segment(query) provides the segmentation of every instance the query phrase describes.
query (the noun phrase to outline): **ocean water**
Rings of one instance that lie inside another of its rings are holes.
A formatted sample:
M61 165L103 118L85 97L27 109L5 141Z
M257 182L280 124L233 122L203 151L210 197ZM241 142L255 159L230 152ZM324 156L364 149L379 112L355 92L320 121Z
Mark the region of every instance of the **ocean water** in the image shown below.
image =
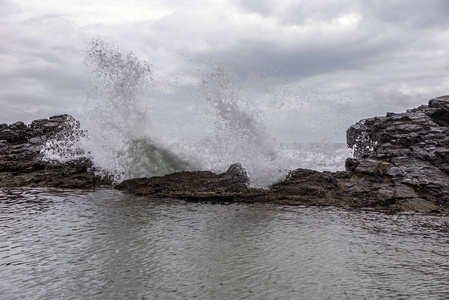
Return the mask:
M90 191L50 189L23 189L0 189L0 299L10 300L21 299L447 299L449 295L449 218L411 214L390 215L368 211L345 211L333 208L315 208L260 205L217 205L186 203L177 200L137 197L110 189Z

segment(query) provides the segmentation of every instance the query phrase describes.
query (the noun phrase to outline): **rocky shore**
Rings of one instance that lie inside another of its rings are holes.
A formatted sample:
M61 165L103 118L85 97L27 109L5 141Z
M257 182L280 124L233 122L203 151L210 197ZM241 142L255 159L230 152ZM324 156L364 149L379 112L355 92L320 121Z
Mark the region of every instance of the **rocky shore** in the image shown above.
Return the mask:
M283 182L271 185L267 191L248 187L248 178L243 168L235 164L224 174L216 175L210 172L184 172L145 179L129 179L115 187L134 194L185 199L191 201L222 203L242 202L247 203L263 202L292 205L306 205L335 206L353 209L366 208L393 212L408 211L427 213L447 213L449 208L449 95L429 100L429 104L397 114L389 113L383 117L376 117L363 120L351 126L347 131L347 145L354 150L354 158L348 158L346 162L346 171L338 172L321 172L305 169L291 170Z
M66 134L75 131L79 131L79 123L73 119L70 115L58 115L45 119L35 120L31 124L27 125L22 122L17 122L9 125L5 124L0 124L0 187L18 187L22 186L35 187L82 188L93 188L102 185L110 185L110 183L95 175L91 161L85 158L64 163L60 163L56 161L46 161L41 151L47 141L54 139L62 139L72 135Z
M215 174L209 171L181 172L158 177L129 179L115 186L118 190L124 190L136 195L180 199L188 201L219 203L254 203L258 202L291 205L305 205L334 206L352 209L368 209L385 210L391 212L408 211L426 213L449 213L449 95L429 100L428 104L402 113L388 113L383 117L376 117L363 120L351 126L347 131L347 145L354 149L354 158L348 158L346 162L346 171L336 172L321 172L305 169L292 170L283 181L273 185L266 189L249 188L249 179L241 165L235 163L224 174ZM66 114L45 119L34 121L29 125L19 122L9 125L0 125L0 187L15 186L45 186L67 188L90 188L111 184L107 181L96 176L91 163L88 159L59 163L44 160L40 149L49 140L68 131L79 130L78 123Z

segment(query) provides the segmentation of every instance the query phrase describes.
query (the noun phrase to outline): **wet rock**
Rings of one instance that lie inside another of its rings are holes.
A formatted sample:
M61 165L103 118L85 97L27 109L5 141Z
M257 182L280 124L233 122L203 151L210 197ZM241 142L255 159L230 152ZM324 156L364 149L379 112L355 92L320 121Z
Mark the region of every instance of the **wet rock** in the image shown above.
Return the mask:
M163 176L159 176L148 178L139 178L126 180L114 187L120 190L126 190L136 195L152 195L153 197L174 198L181 198L189 201L202 202L227 203L232 202L237 198L241 198L246 197L250 189L248 188L249 179L245 171L240 164L234 164L224 173L218 174L208 171L179 172Z
M347 158L345 162L345 168L347 172L352 173L353 173L360 162L359 160L352 158Z
M412 198L408 199L400 200L390 206L389 209L392 211L399 211L397 212L406 211L410 211L429 214L430 213L441 213L441 207L438 206L431 202L424 200L421 198Z
M320 198L328 196L330 190L334 189L338 186L339 180L335 177L333 173L327 172L319 172L314 170L304 169L299 169L290 171L283 182L273 185L269 188L273 191L281 194L296 195L304 197L320 197Z
M395 198L400 199L404 198L413 200L402 201L400 205L393 204L397 208L421 208L426 211L432 207L431 211L436 211L438 206L440 210L449 207L449 95L429 100L428 105L423 105L414 109L410 109L403 113L389 113L384 117L378 117L360 121L349 128L347 132L347 141L349 146L355 149L354 153L355 159L364 158L368 165L366 171L370 172L376 165L367 161L382 160L388 163L388 167L384 172L387 177L396 184ZM357 172L358 165L354 172Z
M359 161L359 162L353 171L353 174L356 176L364 175L365 174L375 176L384 174L387 171L392 167L392 164L385 161L376 160L372 159L366 159Z
M41 150L48 140L55 138L60 134L62 139L67 131L71 131L79 129L79 123L73 119L70 115L60 115L49 118L33 121L29 126L22 122L17 122L10 125L4 125L0 126L0 187L14 187L21 186L44 187L83 188L90 188L104 184L110 184L107 180L103 180L95 175L90 160L86 159L75 160L64 164L54 161L44 161Z

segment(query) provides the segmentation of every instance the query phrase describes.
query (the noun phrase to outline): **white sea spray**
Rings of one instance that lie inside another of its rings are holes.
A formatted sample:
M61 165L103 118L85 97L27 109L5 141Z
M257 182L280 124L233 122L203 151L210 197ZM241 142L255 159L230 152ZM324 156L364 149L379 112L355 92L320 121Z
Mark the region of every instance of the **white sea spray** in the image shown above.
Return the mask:
M116 184L129 178L158 176L180 171L210 170L219 173L224 172L232 163L241 163L249 175L253 187L264 187L283 179L289 170L301 167L332 171L341 170L344 166L344 159L351 154L344 146L301 144L280 145L267 128L264 109L270 108L270 115L281 114L287 109L305 106L296 92L284 86L272 91L263 87L256 97L244 83L252 83L252 88L263 85L253 73L252 80L242 80L238 75L221 63L210 64L197 78L192 80L196 85L196 102L195 116L188 125L200 134L184 135L185 123L155 117L154 100L157 90L164 90L163 80L154 80L158 77L150 63L140 60L131 52L124 51L115 45L94 38L85 50L85 64L91 71L92 88L84 106L84 131L73 126L48 142L42 151L46 159L64 162L85 157L90 158L99 174L111 176ZM261 97L266 104L258 102L257 97ZM172 132L179 132L178 136L173 137Z

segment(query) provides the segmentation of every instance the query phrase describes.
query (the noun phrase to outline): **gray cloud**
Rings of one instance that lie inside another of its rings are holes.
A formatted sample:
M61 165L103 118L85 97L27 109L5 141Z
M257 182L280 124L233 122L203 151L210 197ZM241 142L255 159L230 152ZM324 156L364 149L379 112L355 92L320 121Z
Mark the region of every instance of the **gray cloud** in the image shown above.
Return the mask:
M1 122L9 123L17 120L30 121L37 118L47 117L52 114L67 112L68 108L73 106L85 92L85 88L79 67L79 45L81 38L74 30L69 22L61 16L55 15L40 15L35 17L13 22L1 21L2 29L0 33L2 40L9 42L2 44L1 52L3 63L0 72L0 102L2 106L0 113Z
M311 21L321 21L328 22L343 15L357 12L360 10L356 1L344 0L342 1L303 1L295 2L281 10L278 16L284 23L289 24L303 25Z
M268 41L249 41L240 43L234 47L230 47L222 51L215 51L211 53L202 54L197 57L198 61L209 56L213 56L220 60L224 61L242 74L246 73L253 70L258 70L264 72L269 72L275 70L281 70L285 77L300 79L319 74L336 71L347 70L357 70L379 62L384 59L388 54L382 53L382 51L399 51L407 46L398 40L385 40L382 44L378 41L372 41L368 38L359 38L351 41L347 40L325 41L315 44L299 44L287 49L283 49L275 43Z
M20 11L17 7L17 6L11 3L10 1L6 0L0 0L0 16L3 17L7 17L12 14L14 14Z
M273 11L274 6L275 8L275 3L271 0L241 0L237 1L238 6L239 5L244 9L249 11L252 12L258 13L262 15L266 16L270 15Z
M198 62L205 57L213 56L228 63L241 72L252 70L267 71L280 68L284 71L286 76L300 78L336 71L347 70L357 70L368 67L373 64L383 63L389 60L393 63L399 59L403 59L404 55L409 55L408 50L424 40L415 38L417 33L410 30L406 23L407 19L403 17L403 21L397 17L397 24L392 27L389 15L366 14L367 9L360 9L350 1L345 1L344 3L302 2L286 10L287 17L280 19L280 21L291 19L293 23L301 25L313 19L326 23L332 28L331 19L341 16L360 13L361 18L360 23L352 30L330 33L324 30L317 30L315 35L293 36L285 38L285 46L277 40L273 40L257 37L253 39L245 37L237 43L230 44L229 47L205 53L198 53L195 58ZM248 8L258 10L257 3L249 1L240 1ZM427 49L434 46L424 44L418 45L422 50ZM416 53L414 57L410 55L411 60L420 59L420 53ZM395 9L386 5L381 12ZM438 37L436 33L427 33L427 37ZM429 11L439 10L438 8L432 7ZM417 30L422 30L417 22ZM418 11L419 7L414 8Z
M403 0L399 1L394 1L382 4L378 3L370 8L371 12L376 16L385 21L396 26L403 26L410 30L415 30L419 31L431 28L439 28L445 30L449 22L447 17L447 13L449 10L449 2L444 0L421 1L417 0Z

